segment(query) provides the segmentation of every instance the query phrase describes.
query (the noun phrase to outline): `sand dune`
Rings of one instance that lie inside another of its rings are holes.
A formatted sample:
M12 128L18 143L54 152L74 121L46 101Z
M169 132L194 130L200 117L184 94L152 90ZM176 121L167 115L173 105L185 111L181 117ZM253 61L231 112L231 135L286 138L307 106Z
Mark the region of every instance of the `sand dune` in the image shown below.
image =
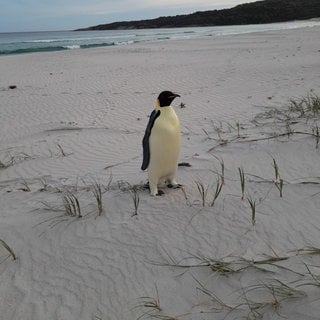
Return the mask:
M320 251L307 251L308 247L320 248L319 151L315 132L320 116L309 113L302 116L288 109L289 100L319 94L320 62L319 58L320 28L314 27L290 30L112 47L0 57L0 201L0 236L15 252L17 259L13 261L4 247L0 246L0 320L69 319L203 319L259 319L318 319L320 312L319 301ZM178 180L185 186L182 190L165 189L164 197L152 197L141 187L146 181L146 173L139 170L142 159L141 141L148 118L159 92L167 88L182 95L173 102L182 127L182 147L180 161L189 163L192 167L179 167ZM82 218L66 216L62 195L72 192L79 199ZM103 213L98 216L97 205L92 190L94 184L101 184ZM245 193L241 201L239 168L243 169L245 176ZM140 202L135 216L132 185L136 185ZM221 192L212 207L216 184L222 183L222 175L224 180ZM208 189L204 205L196 183ZM279 167L280 178L276 181L274 163ZM9 85L16 85L17 89L8 89ZM269 112L276 107L280 113Z

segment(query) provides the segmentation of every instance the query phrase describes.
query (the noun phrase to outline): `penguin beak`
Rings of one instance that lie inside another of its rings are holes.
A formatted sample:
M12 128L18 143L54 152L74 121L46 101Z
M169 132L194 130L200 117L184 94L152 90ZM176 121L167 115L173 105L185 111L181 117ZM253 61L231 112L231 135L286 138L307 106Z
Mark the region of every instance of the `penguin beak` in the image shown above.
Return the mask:
M173 99L177 97L181 97L179 96L181 95L174 93L168 98L172 98Z

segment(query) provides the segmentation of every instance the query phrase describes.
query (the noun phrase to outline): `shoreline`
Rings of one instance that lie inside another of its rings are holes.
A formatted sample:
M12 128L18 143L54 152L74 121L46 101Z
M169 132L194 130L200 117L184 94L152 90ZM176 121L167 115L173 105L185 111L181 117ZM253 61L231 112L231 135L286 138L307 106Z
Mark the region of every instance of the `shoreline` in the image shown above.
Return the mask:
M320 26L319 20L311 19L311 20L293 21L280 23L266 24L244 25L205 27L183 28L138 29L136 30L115 30L78 32L76 35L74 31L49 32L37 33L32 32L12 34L17 36L11 38L6 38L11 34L4 34L5 39L1 39L0 33L0 57L9 55L26 54L36 52L46 52L65 51L79 49L85 49L98 47L121 46L130 45L138 43L155 43L167 40L194 39L199 38L218 37L226 35L258 32L293 29L307 27Z

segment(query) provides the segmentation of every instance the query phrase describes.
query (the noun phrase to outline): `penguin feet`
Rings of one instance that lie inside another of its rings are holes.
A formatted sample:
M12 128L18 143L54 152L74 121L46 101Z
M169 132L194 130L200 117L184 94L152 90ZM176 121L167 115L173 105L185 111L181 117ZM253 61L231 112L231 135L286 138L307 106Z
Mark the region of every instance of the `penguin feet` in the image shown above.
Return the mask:
M143 188L149 190L151 194L153 196L161 196L165 194L165 192L161 190L156 189L154 186L153 191L153 192L150 191L152 191L150 187L149 181L143 185ZM170 188L175 189L179 189L183 187L183 185L178 183L173 182L165 181L167 187Z
M161 190L157 190L157 192L152 193L151 191L151 196L161 196L165 194L165 192Z
M165 194L165 192L161 190L158 189L156 184L155 186L154 183L151 188L150 185L149 181L143 186L144 188L149 190L151 195L154 196L161 196Z
M165 194L165 192L161 190L158 190L158 194L157 192L156 196L161 196Z

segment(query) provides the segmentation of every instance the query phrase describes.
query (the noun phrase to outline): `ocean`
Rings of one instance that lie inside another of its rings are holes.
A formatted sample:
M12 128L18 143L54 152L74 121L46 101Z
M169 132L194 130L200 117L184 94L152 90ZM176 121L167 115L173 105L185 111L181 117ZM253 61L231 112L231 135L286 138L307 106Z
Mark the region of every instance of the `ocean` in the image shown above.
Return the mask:
M199 37L212 37L225 35L266 31L307 27L320 26L320 21L316 18L311 20L299 21L280 23L251 25L231 26L201 27L179 28L157 29L121 30L89 31L62 31L34 32L0 33L0 55L21 54L36 52L43 52L64 50L85 49L94 47L98 47L122 45L128 45L141 42L151 42L167 40L188 39Z

